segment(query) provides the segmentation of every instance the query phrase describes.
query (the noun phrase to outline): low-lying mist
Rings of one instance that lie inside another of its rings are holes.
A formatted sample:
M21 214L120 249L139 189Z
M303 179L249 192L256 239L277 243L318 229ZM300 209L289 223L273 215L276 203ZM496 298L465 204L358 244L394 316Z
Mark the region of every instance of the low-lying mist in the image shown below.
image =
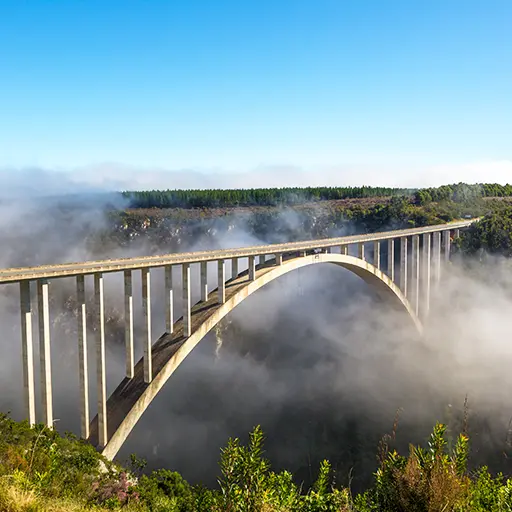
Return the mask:
M512 284L507 260L494 260L483 270L477 265L459 265L455 259L444 271L441 285L433 291L432 308L423 339L415 332L409 319L376 299L371 288L347 271L327 264L306 268L280 278L242 303L189 356L148 409L118 456L122 460L133 452L147 459L149 468L165 466L179 471L192 482L215 483L219 450L231 435L244 438L254 425L261 424L267 436L266 454L276 468L289 468L301 482L314 479L320 459L329 458L337 470L337 480L357 488L367 483L376 467L377 444L382 435L390 431L398 409L400 414L396 445L404 451L409 443L423 442L436 420L447 422L454 437L463 426L463 406L466 395L469 403L469 429L473 446L473 463L486 463L494 470L506 470L512 404L510 399L512 348L508 338L512 328ZM204 231L182 232L177 224L161 244L149 243L144 233L122 246L108 241L111 227L101 203L73 209L27 202L0 205L0 266L5 267L90 259L254 244L276 239L309 238L302 219L289 209L279 215L283 235L256 236L247 219L219 218ZM79 432L76 319L74 315L75 280L63 279L51 282L52 358L56 428ZM0 409L20 419L23 415L18 289L13 285L4 285L0 291L0 316L2 355L0 362ZM108 388L110 393L124 376L124 341L122 275L106 275L107 360ZM164 331L162 271L152 271L154 340ZM88 317L92 416L95 412L94 317ZM141 325L141 300L139 292L135 297L137 335ZM37 318L34 314L34 356L38 381ZM135 289L140 290L139 274L135 273ZM90 301L93 284L87 281ZM345 226L333 234L343 235Z

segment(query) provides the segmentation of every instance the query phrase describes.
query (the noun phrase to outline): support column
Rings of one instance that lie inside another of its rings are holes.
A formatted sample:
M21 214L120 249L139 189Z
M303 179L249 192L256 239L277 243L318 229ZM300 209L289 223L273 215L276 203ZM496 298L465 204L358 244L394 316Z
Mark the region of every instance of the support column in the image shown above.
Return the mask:
M224 259L220 259L222 260L218 260L218 301L221 305L225 303L225 263Z
M36 421L35 412L34 381L33 346L32 327L32 312L30 292L30 281L20 281L20 288L21 324L23 371L24 395L27 419L30 425L34 425Z
M407 297L407 261L408 259L407 254L407 250L408 242L407 237L401 237L400 240L400 288L405 297Z
M265 255L260 255L259 258L259 263L260 265L264 265L265 263Z
M81 435L82 439L89 439L89 425L90 421L89 416L88 374L87 341L86 314L85 291L85 279L84 275L79 275L76 280L77 282L77 305L78 309L77 313L78 327L78 346L79 368L80 411L81 419Z
M144 349L143 357L144 375L144 382L149 383L152 381L152 333L151 310L151 291L150 272L149 268L144 268L141 270L142 280L142 302L144 322L144 333L143 337Z
M343 255L348 255L348 245L341 245L340 248L340 253Z
M38 304L40 359L40 376L42 407L42 422L49 428L53 427L52 379L51 372L50 324L49 313L49 293L47 280L37 280L37 286Z
M190 337L191 333L191 300L190 277L190 264L185 262L182 266L182 278L183 292L182 297L183 299L182 303L183 313L183 335L186 337Z
M388 242L388 249L387 262L388 272L388 276L394 283L395 277L394 273L395 275L394 269L395 271L395 264L394 266L395 260L394 250L395 246L395 240L393 239L389 239Z
M277 266L282 265L283 260L283 256L282 253L277 253L275 256Z
M422 309L421 307L422 317L425 319L428 315L430 307L431 263L431 234L426 232L423 236L422 272L422 284L423 288Z
M358 246L358 257L364 261L365 259L365 250L364 243L359 243Z
M132 270L124 270L124 317L125 329L126 377L130 379L134 377L134 332L133 309L133 298L132 275Z
M444 259L446 263L449 261L450 257L451 242L450 237L450 230L445 230L447 231L443 231L443 235L444 253Z
M203 261L200 265L200 273L201 301L205 303L208 299L208 292L207 269L207 263L209 262Z
M380 241L374 241L373 252L373 265L378 269L380 269Z
M433 280L436 286L440 282L441 272L441 232L433 232L433 263L434 261L433 268L434 278Z
M174 318L174 299L173 286L172 269L172 265L170 265L165 267L165 275L164 279L165 283L165 297L166 319L166 330L169 334L173 334Z
M415 311L417 316L419 312L419 287L420 269L419 265L420 259L420 254L419 235L414 235L412 238L412 256L411 289L412 287L411 299L412 305Z
M94 276L95 314L98 321L98 327L96 333L96 362L97 384L98 414L98 434L99 448L105 447L108 441L107 434L106 381L105 348L105 330L104 307L104 286L103 275L97 272Z
M255 265L255 256L249 256L248 259L248 271L249 281L254 281L256 272Z
M231 268L232 279L236 279L238 276L239 271L238 264L238 258L236 257L234 258L232 258L231 264L232 270Z
M454 230L454 239L456 239L460 237L460 228L459 230L458 228Z

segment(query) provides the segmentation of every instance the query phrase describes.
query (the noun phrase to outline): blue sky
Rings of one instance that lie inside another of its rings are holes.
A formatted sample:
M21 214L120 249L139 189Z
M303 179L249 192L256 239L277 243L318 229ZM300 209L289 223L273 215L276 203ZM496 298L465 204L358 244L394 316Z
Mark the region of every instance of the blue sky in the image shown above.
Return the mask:
M144 172L165 177L167 173L192 169L209 176L236 172L278 174L280 169L299 169L313 178L345 182L360 179L415 185L436 170L443 182L466 172L484 182L494 171L501 181L512 175L512 2L508 0L201 0L134 1L130 0L5 0L0 3L0 167L9 170L34 167L100 177L130 170L132 177Z

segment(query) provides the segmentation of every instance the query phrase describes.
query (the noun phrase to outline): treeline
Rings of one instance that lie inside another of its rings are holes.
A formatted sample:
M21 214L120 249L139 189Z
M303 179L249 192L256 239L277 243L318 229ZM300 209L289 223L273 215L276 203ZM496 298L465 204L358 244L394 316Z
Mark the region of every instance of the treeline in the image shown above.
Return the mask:
M512 196L512 184L501 185L496 183L492 184L473 184L457 183L459 184L448 185L432 188L425 188L417 190L414 194L415 201L419 204L425 204L431 202L451 201L460 202L468 202L485 197L508 197Z
M174 190L126 191L122 193L123 197L128 200L129 208L200 208L221 207L294 205L314 201L397 196L413 194L414 189L363 186L361 187L313 187L301 188L297 187L275 188L241 189Z
M308 187L304 188L296 187L245 189L165 190L137 191L126 191L121 194L127 202L128 208L194 208L272 206L291 206L311 202L330 200L375 198L376 197L405 197L410 198L417 204L423 205L433 202L451 201L461 203L471 202L486 197L512 197L512 185L488 184L471 184L459 183L445 186L417 189L361 186L363 187Z

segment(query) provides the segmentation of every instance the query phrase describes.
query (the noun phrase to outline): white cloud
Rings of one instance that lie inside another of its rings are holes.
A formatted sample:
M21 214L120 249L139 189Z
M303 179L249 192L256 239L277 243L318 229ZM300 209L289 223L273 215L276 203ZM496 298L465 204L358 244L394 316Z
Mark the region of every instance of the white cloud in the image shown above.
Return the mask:
M512 160L490 161L457 164L428 166L405 166L348 164L335 166L303 167L288 165L262 165L249 170L233 171L214 169L188 169L168 170L156 168L141 168L113 163L106 163L79 168L67 171L36 168L10 169L0 170L0 195L4 197L15 195L39 195L133 189L202 188L245 188L295 186L358 186L362 185L410 187L436 186L463 181L467 183L488 182L507 183L512 181Z

